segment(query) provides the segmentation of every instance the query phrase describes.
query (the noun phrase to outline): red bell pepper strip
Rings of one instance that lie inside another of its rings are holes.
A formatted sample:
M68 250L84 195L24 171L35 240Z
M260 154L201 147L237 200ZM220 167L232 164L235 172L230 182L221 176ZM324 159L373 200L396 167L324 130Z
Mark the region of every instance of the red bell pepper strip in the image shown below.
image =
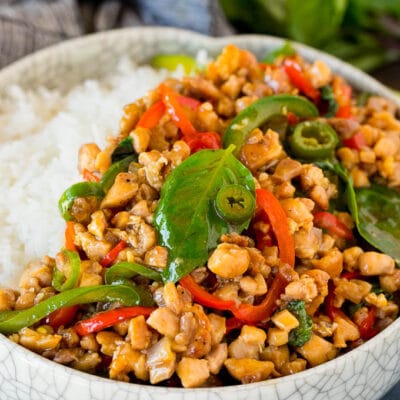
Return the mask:
M231 310L235 317L247 323L254 323L267 320L272 315L279 305L277 301L279 300L280 296L284 291L286 286L293 280L293 269L287 265L283 264L279 269L273 280L272 284L265 297L260 304L254 306L254 305L242 303L236 308Z
M221 138L219 134L215 132L199 132L193 135L187 135L182 138L189 145L192 154L200 150L205 149L221 149Z
M333 281L329 281L328 286L328 294L325 299L325 312L333 322L336 316L339 316L343 318L348 318L340 308L334 306L334 302L335 294L334 292L335 288Z
M51 326L56 332L60 326L68 326L74 319L76 314L79 307L78 305L69 306L63 307L55 311L48 315L45 319L45 324Z
M339 118L353 118L352 109L352 105L351 101L352 97L352 90L351 86L346 83L343 79L335 77L333 81L332 86L335 98L339 106L336 112L335 116Z
M85 168L82 173L84 180L90 182L99 182L100 180L100 178L96 175L87 169Z
M126 247L127 247L127 243L125 241L121 240L121 241L117 243L117 245L112 248L100 261L100 263L103 267L107 267L111 265L115 260L120 252L121 251Z
M318 89L314 88L311 82L303 72L299 63L292 59L286 59L284 63L284 69L290 80L292 84L298 88L303 94L312 100L316 103L320 100L320 93Z
M340 276L340 278L351 279L358 279L362 277L361 273L357 271L352 272L346 271L347 272L343 272Z
M166 110L166 108L164 104L160 99L159 101L155 102L149 109L145 111L139 120L136 127L140 127L149 129L153 128L157 125L164 114Z
M295 249L293 236L290 234L289 227L287 220L287 216L279 201L272 193L265 189L256 189L256 203L267 215L278 245L279 251L279 257L281 261L288 264L292 267L294 267L295 259Z
M76 247L74 243L75 234L74 227L74 222L72 221L67 221L66 223L65 236L65 246L64 246L66 250L77 251Z
M193 110L196 110L201 104L202 103L198 100L194 98L182 95L178 95L178 100L180 105L184 107L187 107Z
M314 226L324 229L326 229L329 233L350 241L355 239L354 238L352 231L342 222L333 214L326 211L322 211L314 214Z
M379 332L378 330L374 328L374 326L376 318L376 308L375 306L371 306L365 318L361 321L357 323L359 330L361 338L365 340L369 339L374 336Z
M340 106L336 112L335 116L338 118L344 118L348 119L353 117L352 110L352 108L350 104L345 104L347 105Z
M246 322L235 317L231 317L231 318L226 319L225 323L226 331L225 333L228 334L232 331L241 328L245 323Z
M198 284L191 275L186 275L185 277L181 278L179 282L181 286L190 292L193 297L194 301L204 306L215 309L222 310L231 310L235 308L235 302L231 300L223 300L211 294Z
M131 307L124 307L103 312L97 314L90 318L86 320L80 321L74 326L76 331L80 336L84 336L89 334L103 330L129 318L132 318L141 315L148 316L157 308L153 307L133 306Z
M367 144L364 136L362 132L358 131L356 134L349 138L343 140L343 145L345 146L359 151L363 149L363 147L367 146Z
M179 101L178 94L164 83L159 86L159 90L161 97L162 101L166 107L167 113L171 116L172 120L181 131L184 136L189 135L195 135L196 131L190 120L188 118L183 107L181 105Z

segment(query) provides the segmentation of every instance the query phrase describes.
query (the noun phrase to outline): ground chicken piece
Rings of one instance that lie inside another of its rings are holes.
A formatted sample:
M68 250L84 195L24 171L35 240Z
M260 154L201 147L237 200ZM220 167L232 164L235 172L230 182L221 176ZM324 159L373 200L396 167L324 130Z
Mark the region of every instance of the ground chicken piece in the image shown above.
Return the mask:
M78 223L86 224L90 222L90 215L98 209L99 202L97 198L93 196L90 197L79 197L74 200L70 211L75 221L80 222Z
M219 343L219 344L212 348L211 352L207 354L206 358L208 362L210 372L213 374L217 375L220 371L224 363L228 356L228 347L227 343Z
M39 330L35 330L28 328L23 328L19 333L19 343L23 346L31 350L40 354L46 351L58 348L61 342L62 336L57 334L48 334L47 331L42 332L38 329Z
M131 215L128 223L126 227L126 231L128 234L127 240L132 247L136 254L141 257L148 251L156 244L156 232L154 228L143 220L143 218L137 216Z
M147 324L157 331L161 334L173 339L179 332L179 319L177 315L167 307L160 307L153 311L150 315L147 320Z
M222 340L226 332L226 319L223 317L213 313L211 313L207 315L210 322L211 334L211 340L212 346L218 345Z
M318 335L322 337L328 337L332 336L337 326L334 322L331 321L330 317L324 315L320 315L316 317L313 317L313 331Z
M358 260L359 256L363 253L363 250L359 247L355 246L345 249L343 252L343 259L344 267L347 271L352 272L353 272L358 269Z
M130 319L129 323L128 334L127 338L130 342L132 349L137 350L143 350L147 348L150 344L151 337L151 333L146 323L144 316L143 315Z
M291 282L286 286L285 291L285 300L303 300L306 302L311 302L318 294L318 289L315 280L311 277L306 275L302 275L299 280Z
M343 348L347 347L346 341L354 341L360 339L360 334L357 325L353 323L350 319L339 316L335 316L334 321L336 328L333 334L333 343L336 348Z
M200 76L196 76L194 77L188 77L183 80L189 90L189 94L215 101L218 101L221 96L223 95L219 89L215 85L212 81Z
M183 357L177 366L177 374L181 381L183 387L188 388L199 387L203 385L210 376L210 372L207 360L201 359L196 359L187 357Z
M335 295L340 297L351 301L356 304L360 303L368 294L372 288L371 284L363 280L353 279L348 280L344 278L342 279L338 278L334 280L335 286Z
M146 366L149 372L150 382L151 384L155 384L170 378L175 371L176 365L176 354L172 350L171 346L172 342L168 337L164 337L150 347L147 353L147 357Z
M91 221L89 225L87 227L88 231L98 239L103 239L104 237L104 232L108 225L107 220L105 214L103 210L99 210L94 212L91 216Z
M306 68L304 73L308 78L314 88L319 88L323 86L327 85L331 82L332 78L332 73L329 67L325 62L320 60L316 60L310 67Z
M244 358L259 359L260 354L263 350L265 346L265 342L267 337L265 331L261 329L252 326L244 325L241 330L241 332L237 339L230 343L228 349L229 357L237 359Z
M146 178L151 187L159 191L164 183L164 175L162 171L164 167L168 165L168 161L166 157L156 150L151 150L153 151L141 153L139 156L139 163L142 164L145 172Z
M294 374L298 372L300 372L306 369L307 365L307 361L306 360L301 358L297 358L296 360L290 361L286 363L280 368L280 372L284 375L289 375Z
M183 303L182 298L175 285L173 282L169 282L164 285L163 290L163 299L164 297L165 306L169 308L171 311L177 315L180 315L183 309L184 304Z
M54 266L54 259L46 256L39 260L29 263L26 269L24 269L19 281L19 287L25 289L29 289L33 288L35 291L39 291L43 287L51 286L52 278L52 273Z
M55 362L66 365L78 360L83 354L84 350L80 348L76 348L68 349L70 348L65 348L57 351L53 359Z
M97 144L93 143L88 143L81 146L79 150L78 157L78 169L81 174L86 170L92 172L96 170L96 159L101 150L100 149Z
M106 355L111 356L113 355L117 347L123 340L121 336L114 332L110 331L102 331L96 334L96 340L101 347L101 352Z
M296 349L298 353L299 353L307 360L311 367L319 365L336 357L337 353L337 350L333 344L313 333L309 341L302 346Z
M231 376L232 376L243 384L248 383L258 382L267 379L271 374L274 370L274 366L273 362L269 361L261 361L250 358L234 359L236 358L228 358L224 363L224 364Z
M297 161L290 158L285 158L280 160L275 169L273 176L276 179L280 181L290 181L294 178L300 175L302 171L301 163Z
M96 372L95 371L96 366L101 363L101 358L99 354L91 352L87 352L79 356L77 360L75 360L71 363L71 367L78 370L87 372L92 373Z
M242 147L240 153L240 159L250 170L255 171L268 164L273 161L278 160L283 154L283 149L279 139L279 134L269 128L266 133L259 135L257 129L255 136L253 130L248 140ZM257 141L253 139L257 137Z
M223 278L229 279L230 278L234 278L245 273L249 266L250 262L250 256L247 250L234 244L226 243L220 243L211 255L208 261L208 268L214 273Z
M279 347L271 345L270 345L265 348L261 354L261 359L265 361L270 361L274 363L275 367L279 370L285 363L289 362L290 353L288 345L279 346Z
M129 133L129 135L132 139L133 143L133 147L136 153L139 154L146 151L149 145L151 136L151 133L150 129L145 128L138 126Z
M114 208L121 207L127 204L137 194L139 187L137 180L137 176L135 174L127 172L122 172L117 175L113 184L102 201L101 204L101 208Z
M302 228L294 233L295 253L298 258L310 259L314 257L320 248L322 240L322 230L314 227L308 230Z
M240 279L239 284L240 287L243 292L247 295L253 296L257 296L265 294L267 291L267 285L265 280L262 274L261 273L257 273L254 277L249 276L245 276Z
M168 255L168 251L165 247L159 246L154 246L154 247L148 250L145 254L144 262L148 265L159 268L165 268L167 265Z
M120 131L122 135L128 135L128 134L134 127L138 121L140 117L140 115L143 111L141 105L137 102L133 103L131 103L123 107L123 114L120 120Z
M117 347L113 355L113 358L109 370L110 378L127 382L130 380L128 373L133 372L137 378L144 381L148 381L149 375L146 366L146 355L136 350L133 350L129 343L125 342L121 342Z
M320 269L326 272L333 278L339 276L343 269L343 256L339 249L335 247L329 251L326 255L319 259L310 260L314 268Z
M317 269L312 269L305 272L302 276L309 276L313 278L317 286L318 294L310 303L306 304L306 310L308 315L313 315L317 311L319 307L324 301L328 293L328 282L330 278L329 274L323 270Z
M79 287L85 287L99 285L103 284L103 268L98 262L89 260L82 260L81 263L81 271L79 283Z
M388 275L380 275L379 278L379 282L382 289L390 293L393 293L400 289L400 270L396 268L392 274Z
M12 310L14 308L16 299L16 293L14 290L6 288L0 288L0 311Z
M313 220L313 216L311 212L307 203L300 198L292 198L288 199L285 199L280 202L287 216L293 220L296 224L296 230L302 227L309 227Z
M113 246L110 242L103 240L97 240L93 235L88 232L85 232L76 234L76 240L80 246L86 254L88 258L92 260L99 261L110 251Z
M366 276L383 275L390 275L394 273L395 269L395 264L394 260L390 256L376 252L370 251L361 254L358 258L358 267L362 275Z

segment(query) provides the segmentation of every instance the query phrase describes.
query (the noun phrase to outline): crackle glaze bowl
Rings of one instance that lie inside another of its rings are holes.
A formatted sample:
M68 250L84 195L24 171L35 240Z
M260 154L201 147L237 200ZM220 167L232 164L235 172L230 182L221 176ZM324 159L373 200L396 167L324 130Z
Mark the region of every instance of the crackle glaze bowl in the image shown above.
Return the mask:
M224 387L189 389L156 387L118 382L77 371L52 362L15 344L0 334L0 400L7 400L86 400L134 399L139 400L239 400L250 399L287 400L330 400L343 399L372 400L379 399L400 379L400 318L390 326L368 342L346 354L319 366L293 375L252 384ZM199 49L206 49L211 56L216 55L229 42L252 51L260 57L283 43L281 39L266 36L252 35L212 38L191 32L168 28L157 28L149 27L117 30L93 35L65 42L38 52L0 71L0 97L9 84L16 84L28 89L43 86L65 90L89 78L98 78L112 69L121 56L127 54L138 64L146 63L153 55L161 53L186 53L193 56ZM367 75L347 64L311 48L296 44L297 50L308 60L321 59L328 63L333 70L339 73L356 88L389 97L400 106L400 101L389 90ZM0 282L6 286L8 282Z

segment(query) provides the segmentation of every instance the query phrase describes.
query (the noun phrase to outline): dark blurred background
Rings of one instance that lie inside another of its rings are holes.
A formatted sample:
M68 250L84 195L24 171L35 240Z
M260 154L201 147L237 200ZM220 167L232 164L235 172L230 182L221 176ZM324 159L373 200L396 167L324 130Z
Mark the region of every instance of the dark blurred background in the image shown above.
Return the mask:
M289 38L321 49L355 65L374 76L393 89L400 90L400 0L134 0L0 0L0 68L5 66L34 51L67 39L94 32L131 26L155 25L170 26L188 29L213 36L220 36L238 33L257 33L275 35ZM400 400L400 383L392 391L385 396L384 400Z

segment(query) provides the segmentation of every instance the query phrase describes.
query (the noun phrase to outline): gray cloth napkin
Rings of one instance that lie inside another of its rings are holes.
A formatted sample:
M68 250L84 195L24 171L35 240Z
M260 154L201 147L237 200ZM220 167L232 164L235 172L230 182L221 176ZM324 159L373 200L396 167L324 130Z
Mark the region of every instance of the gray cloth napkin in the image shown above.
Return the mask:
M220 36L233 33L233 29L226 20L220 8L218 1L210 0L115 0L101 1L79 0L0 0L0 68L34 51L67 39L94 32L122 27L148 25L157 25L172 26L189 29L213 36Z

